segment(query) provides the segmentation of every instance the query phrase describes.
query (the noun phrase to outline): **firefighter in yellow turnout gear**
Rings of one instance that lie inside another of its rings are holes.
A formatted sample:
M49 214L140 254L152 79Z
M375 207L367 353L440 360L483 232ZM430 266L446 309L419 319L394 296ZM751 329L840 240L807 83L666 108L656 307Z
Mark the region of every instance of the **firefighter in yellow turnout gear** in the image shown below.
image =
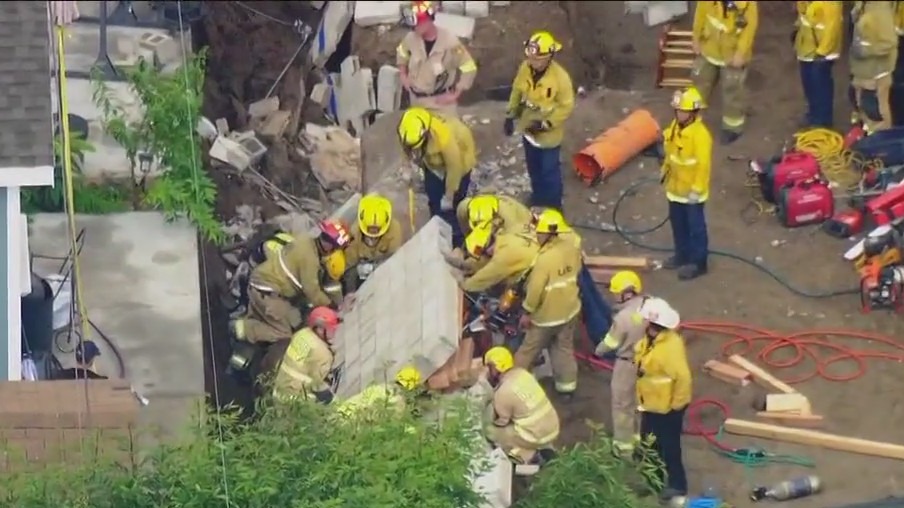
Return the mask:
M329 378L333 365L334 357L330 344L340 323L339 314L327 307L316 307L308 317L308 326L294 334L283 357L273 382L273 394L276 399L285 401L294 398L310 398L327 404L334 400Z
M253 343L271 343L290 338L301 321L301 313L294 303L301 298L310 306L328 306L337 304L341 295L328 295L323 288L323 280L339 281L345 271L346 261L344 251L352 239L346 227L338 222L327 220L320 223L318 237L299 235L289 244L282 247L253 269L248 282L248 311L245 317L234 321L232 325L235 338Z
M524 312L520 323L521 329L526 330L523 343L515 353L514 361L517 367L529 369L543 349L549 348L556 389L560 394L571 395L577 388L578 367L574 356L574 333L581 305L577 278L582 265L582 254L573 237L563 236L572 230L558 210L547 209L538 215L535 229L540 250L533 267L527 276L522 304Z
M890 93L893 73L897 64L898 46L898 37L895 27L895 1L856 1L851 12L851 19L853 23L853 35L849 52L851 80L856 108L857 118L862 122L867 133L871 133L890 128L892 124L890 101Z
M802 86L807 104L807 111L804 124L809 127L833 128L834 90L833 70L834 62L840 57L842 42L843 6L841 1L796 1L798 15L795 25L794 45L800 68Z
M477 163L476 147L472 132L462 121L455 117L435 113L419 107L407 109L402 115L397 131L401 146L410 162L423 170L425 191L431 217L440 215L453 229L453 247L461 246L463 235L456 217L456 208L466 196L471 178L471 172Z
M339 415L346 421L369 421L375 416L374 411L381 408L386 408L400 413L406 410L406 396L416 391L423 381L420 372L414 366L404 366L397 372L394 383L375 384L367 387L361 392L338 404L336 408Z
M610 329L595 350L595 356L603 357L614 352L615 358L611 382L611 405L613 424L613 443L617 452L623 456L630 456L639 438L637 431L636 404L636 368L634 364L634 347L645 335L646 327L640 318L639 310L646 297L642 296L642 283L640 277L634 271L619 271L612 276L609 285L610 292L617 298L617 311Z
M400 249L404 240L403 228L393 215L392 203L386 198L377 194L369 194L361 198L358 208L357 227L352 230L352 242L346 250L347 270L344 279L346 290L354 291L373 271L380 264Z
M527 369L515 366L513 358L509 350L503 347L494 347L487 351L483 361L489 370L487 379L494 388L491 422L485 426L487 438L498 446L516 462L527 463L531 462L539 450L550 448L559 435L560 429L559 417L543 389L532 374Z
M513 198L501 195L481 194L463 200L458 206L456 212L459 226L463 232L467 234L480 225L489 222L498 229L498 234L521 233L532 233L530 225L532 218L532 213L527 207ZM451 266L462 269L466 274L472 274L482 265L477 262L479 258L469 257L457 246L450 255L445 256Z
M528 233L501 233L501 226L495 226L490 220L474 228L465 240L467 254L475 258L488 257L489 261L473 274L462 281L461 287L464 292L482 292L504 282L511 286L521 280L526 271L530 269L537 257L540 247L534 236Z
M752 58L754 41L759 22L758 1L702 1L696 3L693 25L693 49L697 56L692 73L694 84L701 92L704 102L708 102L716 84L721 81L722 103L722 142L726 144L734 142L742 133L746 121L747 98L746 79L748 66Z

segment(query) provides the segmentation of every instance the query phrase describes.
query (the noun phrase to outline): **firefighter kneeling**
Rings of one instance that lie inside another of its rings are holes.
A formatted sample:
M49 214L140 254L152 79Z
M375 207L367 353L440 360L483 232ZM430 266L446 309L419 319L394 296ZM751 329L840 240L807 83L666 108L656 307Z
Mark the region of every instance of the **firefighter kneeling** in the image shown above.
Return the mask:
M510 457L519 463L530 463L547 458L543 451L550 450L553 442L557 439L560 429L559 417L543 389L532 374L526 369L514 366L514 360L509 350L503 347L493 347L485 354L484 362L488 369L488 380L494 388L492 403L493 414L491 424L486 426L487 438L498 446Z
M405 366L396 374L394 383L375 384L367 387L360 393L338 404L337 411L342 418L348 421L369 421L378 416L375 412L382 408L395 412L402 413L407 409L407 398L415 394L422 383L422 377L418 369L412 366Z
M352 293L366 280L376 267L400 249L404 239L402 227L394 218L391 200L377 194L369 194L361 198L358 209L358 227L351 232L352 240L346 251L347 270L343 280L346 293Z
M333 366L334 356L330 345L340 322L339 314L327 307L317 307L309 314L306 327L294 334L283 357L273 383L273 394L276 399L283 401L299 398L309 398L327 404L333 400L333 392L331 386L331 373Z

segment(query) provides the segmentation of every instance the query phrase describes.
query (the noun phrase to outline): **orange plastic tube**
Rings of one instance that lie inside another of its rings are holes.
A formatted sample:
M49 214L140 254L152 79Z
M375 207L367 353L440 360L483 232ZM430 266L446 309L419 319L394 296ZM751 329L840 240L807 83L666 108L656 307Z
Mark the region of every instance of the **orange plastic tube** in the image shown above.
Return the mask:
M589 145L573 156L573 163L575 170L580 178L590 186L604 180L619 169L627 162L659 139L661 130L659 124L648 110L640 109L634 111L615 126L608 129L591 141Z

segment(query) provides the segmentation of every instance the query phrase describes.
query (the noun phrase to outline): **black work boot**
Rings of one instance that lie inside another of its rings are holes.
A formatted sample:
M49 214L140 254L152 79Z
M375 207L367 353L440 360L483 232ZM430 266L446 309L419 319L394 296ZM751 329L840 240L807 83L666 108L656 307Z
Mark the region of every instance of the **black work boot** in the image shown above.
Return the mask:
M729 131L724 129L721 133L721 145L728 145L733 143L738 140L741 136L740 132Z
M673 270L677 269L682 266L682 261L676 256L674 255L664 260L662 264L662 268L666 270Z
M659 499L666 502L670 501L674 498L679 497L686 496L686 492L682 492L676 489L670 487L666 487L660 492Z
M708 270L705 265L685 265L680 267L678 271L678 279L684 281L691 280L706 274Z

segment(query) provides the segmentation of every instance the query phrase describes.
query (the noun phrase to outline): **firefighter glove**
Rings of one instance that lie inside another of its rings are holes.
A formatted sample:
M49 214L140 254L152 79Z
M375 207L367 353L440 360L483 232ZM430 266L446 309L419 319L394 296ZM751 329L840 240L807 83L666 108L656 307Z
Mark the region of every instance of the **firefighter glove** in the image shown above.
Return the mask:
M504 135L508 137L514 135L515 125L515 119L511 117L507 117L504 122L503 129Z
M453 199L449 196L445 196L441 199L440 206L441 210L445 211L449 211L453 209Z
M700 196L699 194L695 192L691 192L687 197L688 204L698 204L700 201Z
M548 121L534 121L527 127L526 131L530 134L537 134L545 131L549 129L550 125Z

